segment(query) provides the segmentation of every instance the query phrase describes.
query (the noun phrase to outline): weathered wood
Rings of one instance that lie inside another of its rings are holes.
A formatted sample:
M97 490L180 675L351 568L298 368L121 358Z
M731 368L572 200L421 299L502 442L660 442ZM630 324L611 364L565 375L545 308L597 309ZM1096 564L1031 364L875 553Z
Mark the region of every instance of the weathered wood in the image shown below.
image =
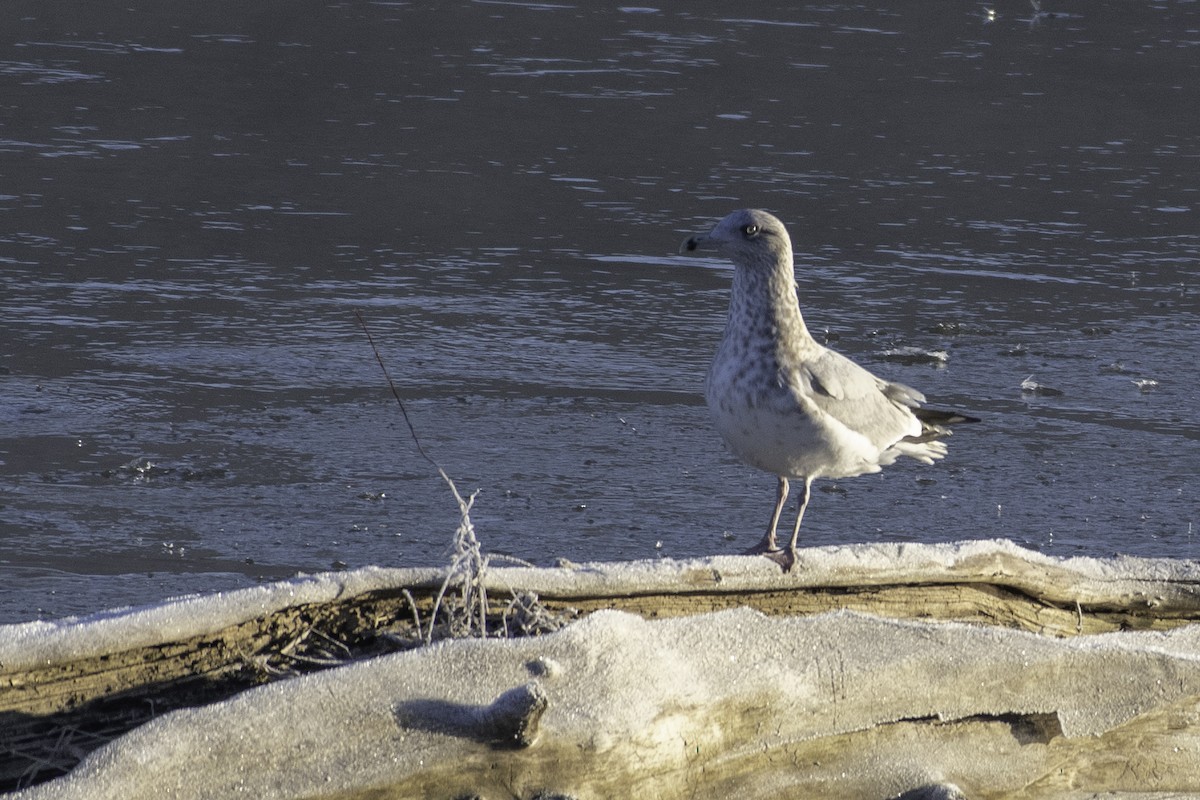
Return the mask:
M24 794L22 800L146 800L168 795L193 800L243 795L300 798L500 797L533 798L653 797L669 800L943 797L1069 799L1200 795L1197 706L1200 701L1200 636L1196 630L1062 638L951 623L900 621L853 613L769 617L744 608L651 622L627 613L597 612L553 636L451 642L274 684L196 711L154 719L63 782Z
M1200 612L1185 610L1152 613L1141 607L1127 609L1062 607L1025 595L1008 587L983 584L928 584L924 585L847 587L834 590L798 589L787 591L657 594L616 597L579 597L567 599L541 595L540 600L550 610L574 609L586 613L603 608L628 611L651 619L693 615L745 605L769 615L807 615L842 609L861 611L888 617L972 622L1026 630L1050 635L1068 636L1126 630L1166 630L1200 619Z
M0 710L42 715L72 709L90 701L143 687L149 695L179 680L220 680L240 674L250 683L271 679L273 671L304 671L307 651L326 651L329 638L359 654L364 650L397 648L379 642L380 633L417 640L412 605L401 589L369 592L324 604L291 607L203 636L111 653L79 661L0 674ZM1151 610L1141 603L1119 609L1110 602L1096 606L1061 607L1010 588L980 583L930 585L869 586L750 591L716 589L600 596L538 594L538 601L548 612L582 615L601 609L625 610L649 618L669 618L747 606L769 615L805 615L846 608L896 618L966 621L1021 629L1051 635L1066 636L1124 630L1166 630L1200 619L1200 609L1163 607ZM420 619L428 619L434 604L435 589L415 586L409 591ZM493 629L501 629L505 621L502 613L491 614Z
M146 721L171 710L213 702L265 682L383 652L379 636L386 623L411 612L409 602L400 591L384 591L324 604L292 606L201 636L111 652L89 658L10 672L0 672L0 753L0 789L29 785L69 770L89 751Z
M753 559L728 558L668 565L647 563L610 570L601 565L570 565L557 570L493 569L483 576L491 599L490 630L521 633L542 631L547 620L565 621L608 608L630 612L648 619L682 617L746 606L773 616L804 616L843 608L891 618L969 622L1062 637L1130 630L1168 630L1200 620L1200 581L1166 569L1161 562L1123 562L1118 569L1085 569L1010 547L964 549L959 558L927 558L918 546L900 545L895 558L859 564L851 553L837 569L805 569L804 553L797 573L785 576ZM44 663L0 664L0 737L0 788L40 781L67 770L92 748L170 709L213 702L256 684L421 644L444 586L443 572L397 571L389 585L334 592L329 599L286 604L244 617L219 629ZM453 608L452 599L442 598L439 622ZM530 603L542 619L529 620ZM64 731L74 740L63 748Z

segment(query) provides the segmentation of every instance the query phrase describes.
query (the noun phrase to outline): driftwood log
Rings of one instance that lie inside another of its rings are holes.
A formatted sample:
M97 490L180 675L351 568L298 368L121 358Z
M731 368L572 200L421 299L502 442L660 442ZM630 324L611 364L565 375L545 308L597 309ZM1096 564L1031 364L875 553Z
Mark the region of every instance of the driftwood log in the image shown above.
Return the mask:
M628 796L693 797L880 796L1083 797L1102 792L1200 792L1200 637L1191 626L1200 616L1200 565L1177 561L1052 559L1001 541L944 546L894 545L813 549L788 576L761 558L727 557L693 561L492 568L474 577L489 595L488 632L526 638L423 646L449 632L468 610L456 609L444 571L371 569L306 578L210 598L184 598L153 609L111 612L82 620L0 627L0 782L31 797L139 797L120 766L100 768L94 758L67 779L57 781L96 749L153 719L139 734L170 742L184 722L165 711L214 704L263 683L302 694L307 682L401 661L426 674L396 682L390 699L380 697L393 735L420 744L427 756L420 770L353 771L362 780L319 796L574 797ZM615 660L631 645L641 666L621 680L645 681L647 714L581 712L573 694L619 690L619 684L583 685L588 634ZM457 644L473 648L470 658L497 663L469 687L438 687L437 674L459 665ZM289 780L255 785L273 796L318 796L292 763L274 764ZM192 779L179 778L182 796L217 796L235 789L208 775L206 795ZM710 685L708 660L742 656L744 667ZM683 691L656 676L655 668L692 676L697 688ZM592 720L588 732L564 721L563 706ZM268 718L249 692L236 699ZM782 657L770 647L784 638L794 644ZM988 686L974 700L964 686ZM196 759L217 759L220 747ZM298 681L279 680L322 670Z

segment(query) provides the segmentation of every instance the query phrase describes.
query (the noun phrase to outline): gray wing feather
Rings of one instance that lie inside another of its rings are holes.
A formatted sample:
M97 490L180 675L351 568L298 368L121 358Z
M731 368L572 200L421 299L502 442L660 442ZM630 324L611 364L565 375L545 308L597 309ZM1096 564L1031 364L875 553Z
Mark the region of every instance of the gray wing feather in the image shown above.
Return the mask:
M823 348L799 365L800 385L797 390L807 393L809 399L818 409L852 430L856 431L882 447L889 446L901 438L912 434L918 425L911 410L926 400L920 392L902 384L887 382L837 352Z

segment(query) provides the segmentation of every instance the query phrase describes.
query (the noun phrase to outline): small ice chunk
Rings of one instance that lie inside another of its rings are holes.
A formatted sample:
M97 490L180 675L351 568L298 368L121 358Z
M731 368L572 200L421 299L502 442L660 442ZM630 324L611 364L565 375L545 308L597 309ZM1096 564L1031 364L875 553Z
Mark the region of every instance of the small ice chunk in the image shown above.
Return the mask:
M1043 385L1034 380L1032 375L1031 375L1021 382L1020 387L1023 394L1029 394L1041 396L1061 396L1063 392L1057 389Z
M949 352L942 350L929 350L914 346L901 346L886 350L881 354L884 360L908 365L923 364L943 365L949 361Z

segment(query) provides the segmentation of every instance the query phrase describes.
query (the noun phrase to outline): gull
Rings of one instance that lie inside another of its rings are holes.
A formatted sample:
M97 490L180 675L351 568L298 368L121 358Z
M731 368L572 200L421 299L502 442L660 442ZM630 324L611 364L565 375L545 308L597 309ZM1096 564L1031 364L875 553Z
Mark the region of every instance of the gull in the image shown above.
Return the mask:
M736 267L725 331L707 376L705 394L715 427L731 452L744 462L778 477L775 508L763 540L746 553L766 555L789 572L797 560L797 538L814 479L845 478L877 472L903 455L929 465L945 456L950 423L978 421L962 414L920 408L926 397L915 389L879 378L853 361L814 340L800 312L790 236L780 219L762 210L743 209L727 215L708 233L687 238L680 252L713 251L731 260ZM776 531L792 480L804 486L787 550L777 545Z

